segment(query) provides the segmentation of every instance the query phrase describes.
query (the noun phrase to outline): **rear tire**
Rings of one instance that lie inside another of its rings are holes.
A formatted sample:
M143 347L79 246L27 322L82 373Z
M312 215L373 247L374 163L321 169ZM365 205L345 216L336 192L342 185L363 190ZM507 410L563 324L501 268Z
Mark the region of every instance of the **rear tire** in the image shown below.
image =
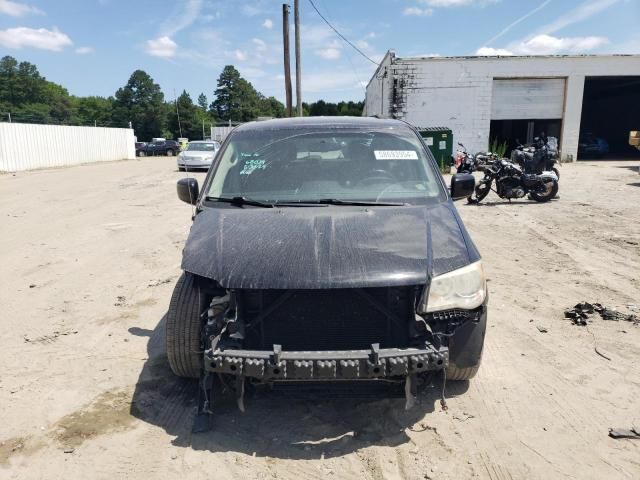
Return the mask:
M178 281L174 289L167 314L166 327L166 344L168 360L172 371L178 376L188 378L198 378L202 365L201 340L202 321L200 315L205 307L205 300L195 283L195 276L185 271Z
M449 341L449 364L446 370L446 379L456 381L469 380L474 377L480 368L486 331L487 315L486 308L478 323L470 322L459 327Z
M173 157L174 155L174 154L173 150L168 150L166 154L169 157Z
M558 182L554 180L549 180L554 183L551 187L547 187L546 191L541 193L535 192L531 192L531 198L536 201L542 203L547 202L553 198L557 195L559 189Z
M145 157L146 155L144 151L140 151L139 153L138 151L138 156L141 157Z

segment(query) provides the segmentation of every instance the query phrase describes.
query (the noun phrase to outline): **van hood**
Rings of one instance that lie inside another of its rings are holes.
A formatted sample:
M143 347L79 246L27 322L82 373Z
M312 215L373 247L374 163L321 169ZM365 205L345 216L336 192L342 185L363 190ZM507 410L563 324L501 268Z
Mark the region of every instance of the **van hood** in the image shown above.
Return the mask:
M225 288L254 289L314 289L401 286L425 284L430 263L436 275L464 266L478 259L479 255L469 238L451 201L432 206L376 207L352 207L348 206L261 208L220 207L205 208L196 217L183 252L182 270L215 280Z

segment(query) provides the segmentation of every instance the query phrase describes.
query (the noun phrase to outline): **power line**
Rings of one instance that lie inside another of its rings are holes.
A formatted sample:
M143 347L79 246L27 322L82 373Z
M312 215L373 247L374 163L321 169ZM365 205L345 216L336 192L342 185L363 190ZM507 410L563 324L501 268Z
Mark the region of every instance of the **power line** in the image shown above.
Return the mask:
M376 62L368 56L361 50L343 35L326 19L316 6L313 1L314 0L309 0L309 2L313 8L325 23L344 41L354 49L361 55L375 65L378 65L378 62Z
M366 94L366 90L357 72L354 64L352 60L351 55L347 52L345 52L348 60L350 64L358 85L362 87L363 90ZM330 17L328 9L326 5L323 0L321 0L323 6L325 11L327 12L327 16Z

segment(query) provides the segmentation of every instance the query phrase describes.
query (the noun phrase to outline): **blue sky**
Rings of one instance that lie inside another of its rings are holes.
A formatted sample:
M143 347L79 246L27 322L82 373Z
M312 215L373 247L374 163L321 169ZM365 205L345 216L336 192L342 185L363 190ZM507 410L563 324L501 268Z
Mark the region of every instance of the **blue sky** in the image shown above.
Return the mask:
M185 89L195 98L203 91L211 101L218 75L225 64L232 64L264 94L283 98L281 0L0 0L0 56L8 55L35 63L45 77L66 87L72 94L109 96L125 83L133 70L140 68L148 72L162 87L168 100ZM640 53L640 0L313 0L317 7L342 33L372 59L379 61L390 47L400 56L431 55L597 53ZM364 98L364 88L376 66L343 42L325 25L307 0L301 0L303 91L304 100L360 100Z

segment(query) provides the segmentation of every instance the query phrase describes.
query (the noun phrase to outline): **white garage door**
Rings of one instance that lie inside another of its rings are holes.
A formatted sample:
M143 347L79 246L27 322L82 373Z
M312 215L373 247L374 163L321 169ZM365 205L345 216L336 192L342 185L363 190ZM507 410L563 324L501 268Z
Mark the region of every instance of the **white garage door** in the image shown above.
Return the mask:
M563 117L564 94L565 88L565 78L557 79L493 79L492 109L491 120L530 119L559 119Z

